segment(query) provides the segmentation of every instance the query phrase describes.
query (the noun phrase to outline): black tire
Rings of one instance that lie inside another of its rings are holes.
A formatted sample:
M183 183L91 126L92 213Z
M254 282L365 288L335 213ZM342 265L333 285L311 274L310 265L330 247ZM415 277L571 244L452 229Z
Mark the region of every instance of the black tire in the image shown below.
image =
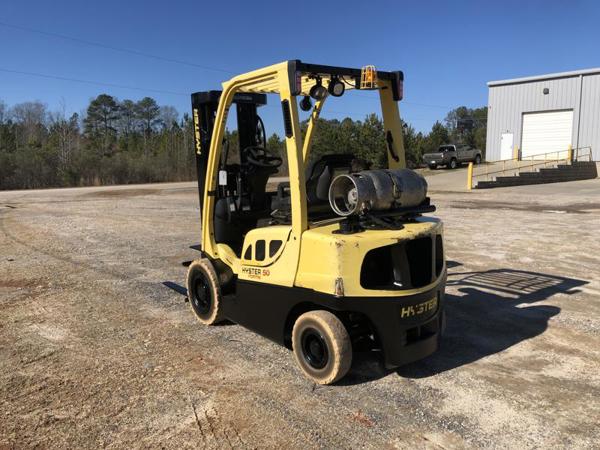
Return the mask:
M296 361L303 373L315 383L325 385L334 383L346 375L352 365L352 344L347 331L342 322L332 313L322 310L317 310L302 314L295 322L292 333L292 345Z
M221 291L220 286L216 272L211 262L205 258L195 260L190 264L187 275L187 288L189 303L192 310L200 322L207 325L212 325L217 323L223 319L221 308Z
M433 164L435 165L429 165L429 169L432 170L433 170L437 169L437 165Z
M454 158L452 158L448 165L448 168L451 169L456 169L458 167L458 163L456 159Z
M476 155L474 162L477 166L478 165L480 164L482 159L481 156L482 155Z

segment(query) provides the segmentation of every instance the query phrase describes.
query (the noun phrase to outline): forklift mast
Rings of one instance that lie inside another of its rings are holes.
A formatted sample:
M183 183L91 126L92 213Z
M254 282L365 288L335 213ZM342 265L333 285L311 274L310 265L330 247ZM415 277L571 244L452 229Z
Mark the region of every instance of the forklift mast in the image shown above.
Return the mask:
M222 91L212 91L195 92L191 95L194 129L194 142L198 184L200 209L202 213L207 166L216 113ZM239 93L234 96L233 102L236 106L238 135L239 139L239 150L249 147L259 145L256 127L258 121L257 108L266 104L266 94L244 93ZM245 156L241 154L241 163L243 166Z

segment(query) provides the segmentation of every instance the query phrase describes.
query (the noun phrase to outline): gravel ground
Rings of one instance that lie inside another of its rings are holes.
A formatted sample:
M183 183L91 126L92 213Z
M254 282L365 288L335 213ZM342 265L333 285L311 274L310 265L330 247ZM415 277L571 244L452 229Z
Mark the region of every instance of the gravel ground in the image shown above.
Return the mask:
M181 292L186 270L179 263L198 256L189 246L199 241L197 190L192 183L0 193L0 448L90 448L193 447L216 448L598 448L600 440L600 198L600 179L577 184L589 195L578 195L576 190L526 188L467 193L432 191L432 198L445 222L448 260L448 328L442 349L430 358L392 372L383 370L375 353L358 353L349 376L336 386L318 387L301 376L290 352L236 325L203 327L194 319Z

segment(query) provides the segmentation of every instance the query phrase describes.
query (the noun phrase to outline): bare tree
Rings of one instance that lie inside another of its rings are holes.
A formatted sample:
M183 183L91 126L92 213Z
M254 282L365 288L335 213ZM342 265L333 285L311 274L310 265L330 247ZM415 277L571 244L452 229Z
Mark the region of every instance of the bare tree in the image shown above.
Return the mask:
M4 124L6 119L7 106L6 105L1 99L0 102L0 126ZM2 146L3 133L0 133L0 148L1 150Z
M19 137L22 144L40 142L42 138L48 118L47 107L45 104L38 101L31 102L26 102L15 105L11 111L11 115L22 130L22 136Z
M60 110L49 114L50 126L51 132L58 137L58 156L60 169L65 170L69 165L72 159L72 155L77 146L79 138L79 118L76 112L67 120L66 115L66 103L63 97L60 102Z
M38 101L34 101L32 102L26 102L15 105L12 110L12 115L16 122L19 123L28 125L35 124L40 124L45 125L47 120L47 109L46 105Z
M128 136L136 130L138 123L137 116L136 103L128 99L126 99L119 103L120 118L119 123L119 127L120 131L123 135Z
M177 124L179 114L177 110L172 106L161 106L160 111L159 118L164 128L168 130L172 130Z
M0 124L2 124L5 122L7 114L7 107L5 102L1 100L0 101Z

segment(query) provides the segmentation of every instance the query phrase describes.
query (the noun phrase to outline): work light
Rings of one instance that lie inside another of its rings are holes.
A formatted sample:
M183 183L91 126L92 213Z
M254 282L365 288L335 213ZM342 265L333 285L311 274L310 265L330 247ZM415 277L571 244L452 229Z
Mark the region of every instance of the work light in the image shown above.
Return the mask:
M335 97L339 97L342 96L345 90L345 86L343 82L337 77L332 77L329 83L328 87L328 91L331 95Z
M323 99L327 96L328 92L326 88L322 86L322 82L320 77L317 77L315 83L311 88L309 92L310 97L311 97L318 101Z
M304 96L300 103L300 106L301 110L306 112L311 110L312 106L312 104L311 100L309 96Z

